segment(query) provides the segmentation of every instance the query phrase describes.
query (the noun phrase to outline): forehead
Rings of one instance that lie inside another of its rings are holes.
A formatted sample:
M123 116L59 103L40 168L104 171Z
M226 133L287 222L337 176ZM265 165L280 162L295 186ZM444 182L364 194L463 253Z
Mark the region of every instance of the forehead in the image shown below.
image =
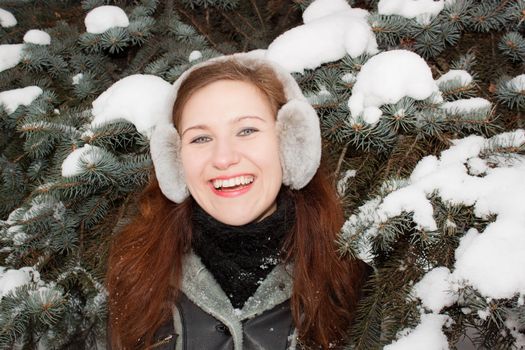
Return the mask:
M276 117L269 99L258 87L251 83L243 81L231 80L220 80L209 84L195 91L189 98L183 107L180 123L181 130L193 124L206 124L220 121L222 122L237 119L240 117L253 115L261 117L274 119Z

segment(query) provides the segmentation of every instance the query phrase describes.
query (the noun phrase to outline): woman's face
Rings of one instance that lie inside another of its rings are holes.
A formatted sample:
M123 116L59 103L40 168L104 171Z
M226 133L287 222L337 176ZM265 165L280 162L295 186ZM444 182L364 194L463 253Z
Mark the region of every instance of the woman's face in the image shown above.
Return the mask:
M247 82L226 80L219 80L199 89L192 95L182 109L181 119L178 128L182 140L181 155L185 178L189 191L198 204L209 214L219 221L231 225L241 225L264 218L276 210L276 198L282 183L282 172L279 156L279 146L275 123L275 116L267 96L255 86Z

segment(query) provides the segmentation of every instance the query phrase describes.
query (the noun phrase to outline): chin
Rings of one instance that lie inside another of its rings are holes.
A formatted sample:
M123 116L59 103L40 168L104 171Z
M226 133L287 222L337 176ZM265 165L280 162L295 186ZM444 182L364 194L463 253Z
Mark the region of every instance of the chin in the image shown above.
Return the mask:
M241 226L249 223L253 221L255 218L253 220L250 216L248 219L245 215L234 215L236 216L230 215L212 215L215 219L225 224L233 226Z
M272 208L259 213L260 212L246 212L246 210L242 210L245 208L240 208L240 210L236 212L231 209L226 214L223 210L217 215L209 214L217 220L225 224L235 226L241 226L255 221L259 221L263 219L268 216L275 211L275 207L273 205Z

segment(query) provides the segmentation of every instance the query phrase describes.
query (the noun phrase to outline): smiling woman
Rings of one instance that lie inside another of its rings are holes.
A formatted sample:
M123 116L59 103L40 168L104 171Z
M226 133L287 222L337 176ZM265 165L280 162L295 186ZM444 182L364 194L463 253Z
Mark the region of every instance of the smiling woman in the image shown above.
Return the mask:
M235 54L200 63L187 71L174 83L176 98L173 110L173 124L156 128L151 139L151 150L155 173L140 199L139 212L130 225L117 235L112 245L107 280L110 304L110 340L114 349L293 349L305 346L332 348L343 345L349 330L366 272L363 262L337 256L335 240L343 221L342 210L334 189L320 162L321 144L318 118L291 75L275 64L246 54Z

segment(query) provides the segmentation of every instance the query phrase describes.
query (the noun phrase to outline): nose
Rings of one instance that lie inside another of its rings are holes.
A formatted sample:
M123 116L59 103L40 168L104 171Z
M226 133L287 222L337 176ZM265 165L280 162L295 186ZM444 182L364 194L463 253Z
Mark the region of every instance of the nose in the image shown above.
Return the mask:
M229 167L238 163L240 159L240 156L237 148L232 140L226 140L222 139L215 143L215 147L213 153L213 158L212 162L214 167L220 170L224 170L229 168Z

